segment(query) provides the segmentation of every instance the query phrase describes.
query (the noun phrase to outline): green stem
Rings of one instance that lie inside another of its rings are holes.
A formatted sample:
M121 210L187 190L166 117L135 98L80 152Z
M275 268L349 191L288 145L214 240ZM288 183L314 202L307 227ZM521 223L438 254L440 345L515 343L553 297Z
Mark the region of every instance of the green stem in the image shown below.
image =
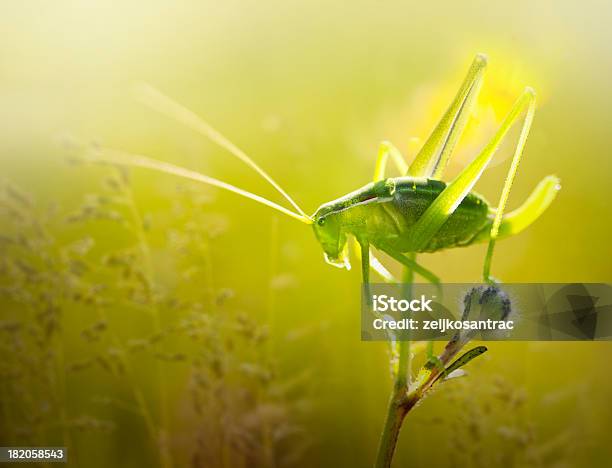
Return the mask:
M410 341L407 336L400 336L399 347L398 367L393 387L392 394L389 401L386 417L379 445L376 459L375 468L386 468L390 467L397 443L399 435L405 416L418 400L418 398L407 398L408 390L410 383L411 375L410 370L411 366L410 362L411 360ZM410 268L404 268L403 281L405 286L404 295L409 298L412 294L412 284L414 280L414 273ZM414 261L417 255L411 254L410 257Z
M146 293L151 312L152 318L153 331L157 335L162 332L161 318L158 304L153 291L154 275L154 271L151 251L144 228L144 221L139 210L130 187L127 184L124 189L128 208L132 217L132 221L135 227L134 232L138 241L144 263L145 274L147 278ZM173 464L172 456L169 449L169 418L168 411L166 385L165 387L166 378L164 370L159 360L156 360L155 369L158 391L160 419L160 423L157 429L157 444L159 449L160 463L163 468L171 468ZM137 398L143 400L138 404L146 406L142 394L139 389Z
M278 216L273 216L271 220L269 272L268 293L268 314L266 321L269 332L269 336L265 346L263 362L272 369L272 356L275 356L275 345L273 341L276 315L276 302L275 291L273 283L278 267ZM276 468L275 450L273 436L273 429L269 420L264 417L263 424L263 443L264 455L266 462L266 467L271 468ZM266 403L266 393L267 388L259 388L259 398L262 404Z
M375 466L375 468L386 468L390 467L403 421L409 410L413 407L417 400L406 396L409 382L408 364L410 356L410 341L401 341L399 345L399 349L398 372L396 376L393 388L393 392L389 401L386 417L379 445Z
M395 391L389 402L385 424L382 433L376 460L375 468L390 468L400 431L404 420L409 411L416 405L420 398L419 394L415 394L407 396L405 390L399 396Z
M404 405L397 401L395 393L393 394L389 402L386 418L381 437L375 465L375 468L386 468L390 467L399 434L403 420L407 412Z

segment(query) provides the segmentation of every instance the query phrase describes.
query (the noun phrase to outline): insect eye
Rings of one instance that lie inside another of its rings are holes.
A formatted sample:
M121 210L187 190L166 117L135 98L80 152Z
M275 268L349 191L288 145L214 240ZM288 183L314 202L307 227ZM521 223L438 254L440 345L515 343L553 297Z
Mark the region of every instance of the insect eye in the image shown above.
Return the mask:
M325 218L321 218L318 220L318 224L321 226L323 226L325 223Z

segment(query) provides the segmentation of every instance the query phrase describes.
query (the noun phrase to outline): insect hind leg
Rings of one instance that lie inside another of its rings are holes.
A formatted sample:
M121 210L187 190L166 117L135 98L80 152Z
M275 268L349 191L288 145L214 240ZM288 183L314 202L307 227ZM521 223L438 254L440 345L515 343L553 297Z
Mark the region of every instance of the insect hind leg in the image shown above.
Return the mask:
M492 229L493 237L496 237L506 200L533 117L535 106L535 93L530 89L526 89L516 102L491 140L476 158L467 165L446 187L434 200L414 225L409 239L410 251L418 252L425 248L428 243L457 208L468 194L479 179L506 135L510 129L521 117L525 111L527 111L520 137L515 152L512 165L502 193L502 199L496 216L497 220Z
M474 59L470 68L456 96L424 144L407 171L407 175L419 177L428 177L440 179L453 150L462 134L475 103L476 98L479 93L487 63L487 57L483 54L478 54Z
M509 195L521 158L534 116L536 99L535 93L532 88L527 88L523 95L526 105L526 114L521 129L518 142L515 148L511 164L506 177L490 233L490 238L483 268L483 282L493 282L490 272L493 252L495 247L496 240L499 234L505 208ZM518 114L514 119L518 119Z

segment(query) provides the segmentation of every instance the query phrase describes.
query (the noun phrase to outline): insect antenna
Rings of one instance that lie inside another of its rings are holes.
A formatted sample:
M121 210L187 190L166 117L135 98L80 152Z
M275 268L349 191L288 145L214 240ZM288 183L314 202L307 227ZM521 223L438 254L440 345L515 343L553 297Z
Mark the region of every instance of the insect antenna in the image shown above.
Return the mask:
M279 184L256 163L241 149L194 112L185 107L167 96L149 84L141 83L135 86L135 93L140 100L149 107L177 121L182 123L193 130L203 135L242 161L254 170L280 193L297 211L302 217L310 218L299 206L282 188Z
M141 155L126 152L109 148L97 147L88 151L87 157L90 161L101 162L125 166L133 166L146 168L181 177L193 180L225 190L242 196L260 203L307 224L311 224L313 219L302 214L296 213L280 205L260 196L239 188L227 183L192 170L188 169Z

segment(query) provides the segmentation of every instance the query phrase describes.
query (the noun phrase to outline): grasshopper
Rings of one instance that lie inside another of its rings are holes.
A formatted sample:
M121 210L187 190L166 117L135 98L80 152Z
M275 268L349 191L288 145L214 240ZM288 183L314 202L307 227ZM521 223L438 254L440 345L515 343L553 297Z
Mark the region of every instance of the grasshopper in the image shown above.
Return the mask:
M490 266L496 240L518 234L535 221L550 205L560 187L558 179L550 174L538 184L524 203L512 212L504 214L506 204L534 116L536 97L532 88L525 88L488 144L452 181L445 183L441 179L452 152L464 130L480 89L487 64L486 55L478 54L473 61L464 80L452 102L409 166L397 148L388 142L381 143L376 162L373 181L350 193L320 206L312 216L308 216L292 198L262 169L248 155L200 117L148 85L140 86L138 92L142 100L152 108L179 121L208 138L248 165L275 188L293 206L292 210L260 196L206 175L165 162L108 148L100 148L90 153L92 159L109 163L147 168L194 180L229 191L260 203L311 226L329 265L350 269L348 239L354 239L360 258L364 286L369 285L371 268L389 282L394 278L374 255L373 249L381 251L431 282L439 283L438 277L415 261L415 254L422 252L432 252L484 242L489 243L483 269L483 281L491 281ZM497 208L492 208L485 198L472 190L512 126L522 120L521 129ZM399 177L385 177L386 168L389 158L403 175Z

